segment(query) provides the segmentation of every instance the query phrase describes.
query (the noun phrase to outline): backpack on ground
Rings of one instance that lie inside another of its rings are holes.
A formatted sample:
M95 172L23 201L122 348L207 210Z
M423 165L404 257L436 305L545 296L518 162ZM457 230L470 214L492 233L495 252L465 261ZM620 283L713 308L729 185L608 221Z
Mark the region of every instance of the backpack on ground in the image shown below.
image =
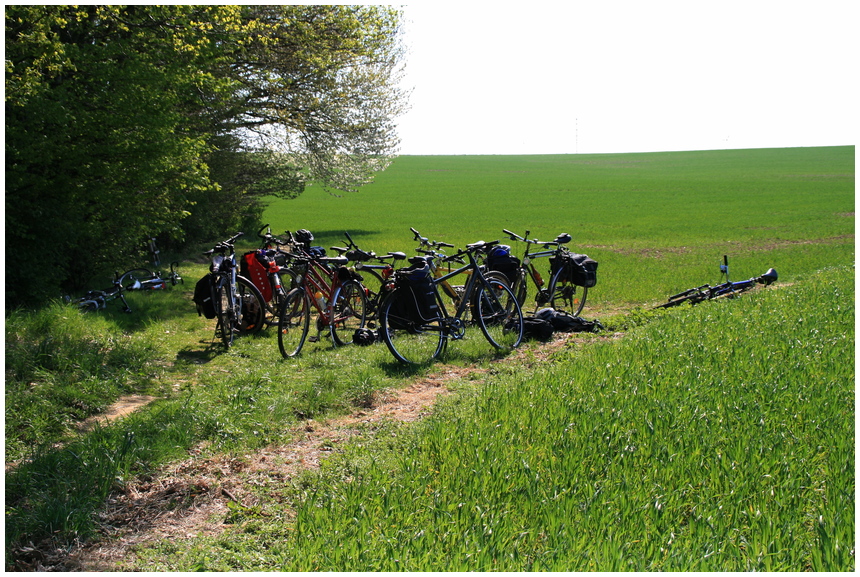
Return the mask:
M497 271L503 273L506 277L512 286L517 276L517 272L520 266L520 260L515 255L511 254L511 247L507 245L496 245L490 251L486 261L487 267L492 271Z
M555 331L564 332L596 332L604 327L599 321L589 321L562 311L557 311L551 308L546 308L536 312L535 317L550 322Z
M543 341L549 340L554 333L555 329L550 321L532 316L523 316L523 336L527 339L535 339Z
M199 316L203 316L208 319L214 319L216 315L214 304L214 298L213 283L215 279L215 275L207 274L196 283L193 297L193 301L196 305L197 311Z

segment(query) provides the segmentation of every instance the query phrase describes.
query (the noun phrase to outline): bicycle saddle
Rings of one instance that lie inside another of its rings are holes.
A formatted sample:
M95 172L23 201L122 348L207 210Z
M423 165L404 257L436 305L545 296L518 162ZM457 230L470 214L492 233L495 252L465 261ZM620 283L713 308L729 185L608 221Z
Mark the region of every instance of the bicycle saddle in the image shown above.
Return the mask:
M765 284L768 285L777 280L778 276L777 271L773 268L769 268L767 272L764 273L761 277Z
M562 233L556 238L554 242L560 244L565 244L570 242L572 238L570 234L568 233Z

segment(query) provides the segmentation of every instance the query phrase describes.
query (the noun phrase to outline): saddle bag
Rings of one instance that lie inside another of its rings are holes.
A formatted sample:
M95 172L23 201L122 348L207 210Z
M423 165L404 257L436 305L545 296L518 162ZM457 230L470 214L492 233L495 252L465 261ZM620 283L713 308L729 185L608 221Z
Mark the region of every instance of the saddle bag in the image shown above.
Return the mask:
M486 262L489 270L504 273L510 285L515 281L520 264L520 260L511 253L511 247L507 245L497 245L491 249Z
M271 301L272 297L272 289L268 279L268 273L269 257L262 251L252 251L244 254L240 262L240 275L250 280L261 293L265 302Z
M407 329L409 325L420 324L439 317L440 311L437 303L429 265L424 261L397 271L397 279L396 284L399 296L393 304L389 317L393 329Z
M563 279L575 285L590 288L596 285L597 281L597 271L598 263L586 255L580 254L570 253L567 258L562 260L555 258L550 258L551 270L551 274L554 276L561 266L567 263L567 273Z
M197 311L199 316L203 316L208 319L213 319L216 315L214 304L213 282L215 277L211 274L207 274L196 283L192 301L196 304Z

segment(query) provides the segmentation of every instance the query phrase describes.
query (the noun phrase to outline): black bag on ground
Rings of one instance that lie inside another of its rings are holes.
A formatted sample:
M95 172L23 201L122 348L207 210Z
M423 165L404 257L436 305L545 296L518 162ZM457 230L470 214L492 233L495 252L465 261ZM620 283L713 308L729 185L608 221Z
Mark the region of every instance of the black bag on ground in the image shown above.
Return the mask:
M554 275L564 262L568 263L567 274L565 280L579 286L590 288L596 285L597 281L597 271L598 263L586 255L573 253L570 253L564 261L554 258L550 258L551 270L551 274Z
M409 323L422 323L440 316L439 308L437 303L429 265L425 261L398 271L397 284L399 297L393 304L389 314L390 328L397 329L408 328Z
M199 316L203 316L208 319L212 319L216 316L213 298L213 282L215 277L211 274L207 274L196 283L193 298L193 302L195 302L197 310Z
M491 249L486 262L489 270L503 273L511 285L516 278L518 269L520 265L520 259L510 253L511 246L506 245L497 245Z
M525 316L523 319L523 332L524 338L545 341L551 338L554 333L555 329L550 321L532 316Z
M551 308L546 308L536 312L535 317L550 322L555 331L564 332L596 332L604 327L599 321L589 321L562 311L557 311Z

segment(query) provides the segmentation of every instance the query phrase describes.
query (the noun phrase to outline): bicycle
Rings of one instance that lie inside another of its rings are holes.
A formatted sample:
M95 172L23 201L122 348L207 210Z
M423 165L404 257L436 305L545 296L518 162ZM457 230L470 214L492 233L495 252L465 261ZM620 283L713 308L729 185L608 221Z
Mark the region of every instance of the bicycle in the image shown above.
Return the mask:
M513 277L512 288L522 306L526 302L529 278L535 287L535 311L545 306L567 312L573 316L579 316L587 300L589 286L596 284L596 262L583 255L572 253L564 246L572 240L568 233L559 234L553 241L543 241L528 238L530 230L522 237L506 229L502 229L512 240L526 243L525 252L518 266L511 273ZM550 257L550 283L544 290L545 282L536 268L533 259ZM586 259L590 262L589 266L594 268L593 274L582 275L581 266L577 261ZM532 245L541 246L543 250L530 252Z
M415 250L419 253L432 258L427 260L433 275L436 279L441 279L445 274L436 264L437 259L444 261L447 257L444 251L445 248L456 248L451 244L439 241L432 241L422 236L415 228L409 227L419 245ZM498 244L498 240L493 243L484 243L483 247L477 250L478 266L487 280L492 282L506 285L510 288L509 280L504 274L497 271L491 271L484 263L488 251ZM466 270L467 282L462 285L452 285L444 279L440 285L443 291L451 300L452 304L455 309L459 307L465 295L465 286L468 282L468 276L472 274L472 270ZM471 307L466 312L474 317L474 312ZM470 317L464 317L465 322L470 322ZM450 264L447 272L451 272Z
M367 299L366 292L357 275L345 266L350 261L346 256L326 257L309 253L309 232L302 230L296 239L290 232L291 242L298 250L291 254L292 272L297 283L297 287L289 291L285 297L278 316L278 336L279 350L284 358L294 357L301 352L310 329L311 306L317 310L317 341L323 330L327 330L335 346L342 346L350 343L356 330L363 328L366 320Z
M207 289L211 303L207 304L204 298L198 300L198 290L195 291L195 300L200 308L212 307L209 313L202 313L209 318L216 318L215 337L220 338L228 349L232 344L236 335L254 334L262 328L264 316L264 304L262 295L250 280L238 274L234 243L245 233L239 232L227 240L219 242L211 249L202 253L211 259L210 272L198 285L206 288L202 290L204 297Z
M112 286L101 290L90 290L81 297L77 299L73 300L68 296L63 296L63 300L68 304L73 304L80 310L86 312L92 312L106 309L108 303L116 299L120 299L123 304L122 312L131 313L132 311L127 302L124 295L124 290L122 285L117 277L115 277Z
M154 271L144 267L131 269L118 276L118 281L126 291L136 291L163 290L167 288L168 283L172 286L185 283L178 271L179 261L171 261L169 272L165 274L159 269L161 265L160 252L157 247L155 238L147 238L147 245L152 259L152 263L155 268Z
M520 345L523 335L523 315L514 295L506 284L487 280L477 256L498 241L469 244L455 254L444 258L433 256L411 257L412 266L395 271L390 280L391 286L380 311L380 333L390 351L398 361L408 364L425 364L438 357L446 349L449 339L458 340L465 338L466 324L463 318L469 306L473 308L475 321L490 344L498 350L509 351ZM439 291L455 275L471 272L453 315L449 313ZM444 262L457 262L465 265L437 278L430 273L430 262L438 258Z
M385 289L388 279L394 271L394 266L387 261L397 261L406 259L406 254L402 252L390 252L385 255L378 255L372 251L368 252L360 249L349 234L345 232L347 247L332 246L331 249L355 263L354 267L359 276L363 273L370 274L378 284L379 290L374 291L368 283L361 281L366 290L367 302L366 319L368 327L373 329L378 316L379 307L386 294ZM374 259L379 264L371 264Z
M680 305L684 303L696 304L703 301L721 298L731 298L749 290L758 284L768 286L779 279L776 269L770 268L762 275L741 281L731 282L729 278L728 259L724 254L723 262L720 266L721 274L725 274L726 281L713 287L708 284L702 285L670 296L666 303L662 303L653 308L668 308Z

